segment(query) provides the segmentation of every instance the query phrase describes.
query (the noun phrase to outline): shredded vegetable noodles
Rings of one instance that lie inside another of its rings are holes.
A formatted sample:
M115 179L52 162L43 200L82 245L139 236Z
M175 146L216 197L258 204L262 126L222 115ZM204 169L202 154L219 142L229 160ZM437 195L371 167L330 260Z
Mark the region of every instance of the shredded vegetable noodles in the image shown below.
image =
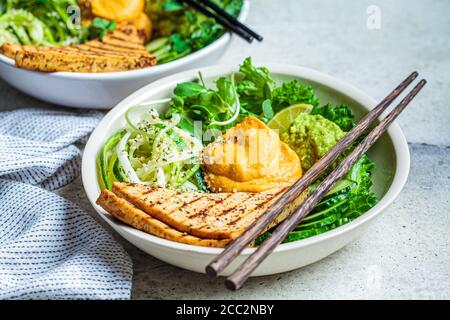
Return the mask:
M113 181L122 181L147 184L158 187L175 189L181 191L195 190L202 191L206 190L201 178L200 157L202 149L202 143L187 132L177 127L181 119L178 114L173 114L171 118L167 120L160 119L157 111L149 106L167 102L163 100L142 105L138 105L128 110L125 116L127 128L115 134L105 143L98 160L101 184L106 188L111 189Z

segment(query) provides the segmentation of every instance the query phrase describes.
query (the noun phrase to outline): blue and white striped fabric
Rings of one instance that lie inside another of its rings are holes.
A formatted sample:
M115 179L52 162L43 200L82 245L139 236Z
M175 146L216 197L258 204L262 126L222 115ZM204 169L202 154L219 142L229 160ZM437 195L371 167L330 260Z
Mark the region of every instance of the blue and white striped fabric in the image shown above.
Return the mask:
M130 298L132 270L131 260L121 246L115 242L111 236L87 214L74 204L49 191L59 188L73 181L80 174L81 151L73 144L83 141L94 128L102 115L98 113L90 113L80 114L67 112L30 109L14 111L0 113L0 299L125 299Z

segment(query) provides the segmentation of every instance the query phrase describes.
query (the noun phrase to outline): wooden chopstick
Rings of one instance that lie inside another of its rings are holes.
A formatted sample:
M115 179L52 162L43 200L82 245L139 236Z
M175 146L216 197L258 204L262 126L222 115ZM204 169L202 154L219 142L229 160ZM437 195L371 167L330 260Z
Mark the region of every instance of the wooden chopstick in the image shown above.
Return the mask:
M239 21L234 17L218 6L214 3L209 0L197 0L201 3L210 8L222 16L222 17L240 28L245 31L257 40L261 42L262 40L263 42L263 37L245 25Z
M283 210L286 203L291 203L312 183L317 179L319 175L339 157L341 151L347 149L362 134L369 128L370 124L380 116L389 106L418 76L418 72L413 72L371 111L359 121L358 125L356 126L343 138L323 157L317 162L295 183L281 196L279 200L270 206L265 213L248 228L245 232L226 247L206 268L206 273L212 276L216 276L226 268L261 232L267 228L270 224Z
M404 99L400 103L395 109L388 114L340 164L321 183L314 191L284 222L279 225L269 238L264 241L259 247L226 281L226 287L232 290L236 290L240 288L249 276L260 264L285 238L301 221L320 201L332 188L336 182L345 176L349 170L357 161L381 136L385 132L387 128L400 114L423 87L427 83L423 78Z
M242 29L217 13L210 10L205 7L196 1L194 0L181 0L207 16L214 18L218 23L235 33L239 36L247 41L247 42L252 43L254 39L254 37L246 31Z

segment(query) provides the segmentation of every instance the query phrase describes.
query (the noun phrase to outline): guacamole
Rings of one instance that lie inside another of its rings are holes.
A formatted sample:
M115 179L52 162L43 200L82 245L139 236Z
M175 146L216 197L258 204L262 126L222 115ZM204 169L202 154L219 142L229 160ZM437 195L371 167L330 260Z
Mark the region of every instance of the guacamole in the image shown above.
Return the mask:
M320 115L300 114L294 121L286 132L281 135L281 140L287 144L296 152L300 159L303 170L308 170L313 164L330 150L346 133L340 129L338 125Z

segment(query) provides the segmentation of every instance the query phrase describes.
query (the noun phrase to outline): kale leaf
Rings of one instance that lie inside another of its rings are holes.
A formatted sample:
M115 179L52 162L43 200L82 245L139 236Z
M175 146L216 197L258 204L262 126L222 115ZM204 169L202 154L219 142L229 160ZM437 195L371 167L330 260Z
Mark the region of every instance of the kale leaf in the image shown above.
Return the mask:
M350 208L344 216L349 219L352 220L358 217L374 206L378 203L378 199L374 193L370 189L372 185L372 172L375 167L375 163L369 159L365 153L350 170L347 175L347 179L356 182L356 186L350 192L349 200Z
M312 87L302 84L296 80L291 80L293 81L283 83L282 85L278 87L273 90L273 101L274 111L277 112L285 108L295 104L309 104L315 107L319 105L319 98L316 96Z
M243 77L242 81L238 84L237 88L242 108L250 114L257 115L257 116L263 113L263 102L267 100L272 100L272 88L274 87L275 83L270 74L269 70L264 67L256 67L254 66L250 57L248 56L240 66L239 70Z

